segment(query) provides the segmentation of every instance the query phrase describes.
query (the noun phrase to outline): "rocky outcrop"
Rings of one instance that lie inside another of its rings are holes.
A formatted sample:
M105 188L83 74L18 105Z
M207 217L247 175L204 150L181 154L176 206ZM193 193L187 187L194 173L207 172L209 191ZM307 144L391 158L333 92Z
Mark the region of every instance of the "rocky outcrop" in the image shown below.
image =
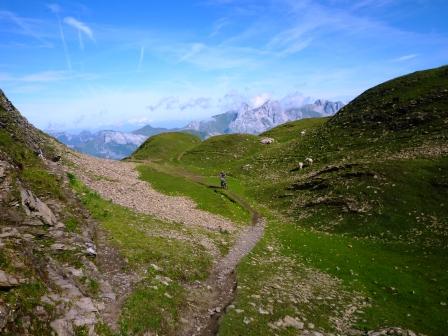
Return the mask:
M228 133L241 133L258 134L284 123L300 119L314 117L322 117L332 115L340 110L345 105L340 102L334 102L323 100L318 100L312 104L301 105L292 107L281 102L282 101L269 100L259 107L252 109L245 108L239 111L235 119L228 125Z
M52 226L56 225L57 221L56 217L50 208L30 191L22 188L20 191L22 202L23 208L28 216L32 218L37 218L42 221L42 223L47 225Z

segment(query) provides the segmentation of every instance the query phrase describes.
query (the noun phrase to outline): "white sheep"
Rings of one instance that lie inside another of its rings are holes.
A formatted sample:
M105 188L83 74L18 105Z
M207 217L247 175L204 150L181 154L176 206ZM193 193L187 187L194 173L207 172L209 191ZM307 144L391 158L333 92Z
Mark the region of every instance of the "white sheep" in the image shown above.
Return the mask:
M43 151L39 148L37 152L38 157L42 160L45 160L43 153Z
M299 169L302 170L304 165L304 163L302 162L297 163L299 164Z
M271 144L275 141L274 140L273 138L264 138L259 141L263 144Z
M314 164L313 163L313 159L308 157L308 158L305 159L305 162L310 165Z
M306 132L306 130L303 130L300 132L301 136L305 136Z

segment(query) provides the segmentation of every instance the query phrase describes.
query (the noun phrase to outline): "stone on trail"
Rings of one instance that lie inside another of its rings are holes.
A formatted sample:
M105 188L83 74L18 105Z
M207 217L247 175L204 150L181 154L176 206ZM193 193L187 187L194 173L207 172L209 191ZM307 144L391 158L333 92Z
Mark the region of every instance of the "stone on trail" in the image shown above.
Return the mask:
M304 328L304 323L295 318L292 317L288 315L281 319L279 320L274 324L278 327L282 328L286 328L291 327L296 329L301 330Z

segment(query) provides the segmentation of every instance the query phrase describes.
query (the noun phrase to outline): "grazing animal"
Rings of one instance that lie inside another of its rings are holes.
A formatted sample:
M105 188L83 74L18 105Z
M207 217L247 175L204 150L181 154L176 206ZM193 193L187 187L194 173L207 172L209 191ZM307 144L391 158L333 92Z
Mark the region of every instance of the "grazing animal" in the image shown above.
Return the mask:
M301 136L305 136L306 132L307 131L303 130L300 132Z
M43 160L45 159L43 155L43 153L41 149L39 148L36 153L39 158Z
M305 161L307 164L312 165L313 163L313 159L311 158L306 158Z
M275 141L274 140L273 138L262 138L264 139L260 140L260 143L265 144L271 144Z
M304 165L304 163L303 162L299 162L299 169L302 170Z

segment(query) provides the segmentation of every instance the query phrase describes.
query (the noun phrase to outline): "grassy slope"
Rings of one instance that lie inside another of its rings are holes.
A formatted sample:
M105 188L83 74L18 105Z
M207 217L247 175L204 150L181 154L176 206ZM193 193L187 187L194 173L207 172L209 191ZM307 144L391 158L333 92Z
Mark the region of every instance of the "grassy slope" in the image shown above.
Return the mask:
M192 134L177 132L172 132L168 133L163 133L151 137L147 140L135 151L131 157L133 159L139 160L170 161L176 161L177 159L182 153L200 143L200 139Z
M229 135L222 135L212 137L204 141L199 145L185 152L181 158L181 162L192 169L196 169L205 175L217 175L220 171L224 171L232 173L241 167L241 163L249 156L260 151L264 146L259 143L259 139L257 136L245 134L233 134Z
M211 265L211 257L202 247L189 242L166 238L162 236L152 235L159 231L177 233L187 237L195 235L195 229L186 229L183 225L161 221L146 215L136 214L130 210L105 200L95 193L90 191L79 182L74 175L69 174L71 185L79 194L83 203L93 216L108 233L112 244L116 246L126 259L130 268L142 275L142 279L126 301L120 319L121 332L125 335L132 334L140 334L149 330L164 334L173 334L178 318L179 311L184 303L185 295L183 284L190 284L197 280L201 280L205 278ZM167 286L157 280L157 276L169 277ZM155 269L152 265L155 265L161 269ZM221 239L217 236L212 238Z
M387 325L398 325L433 335L442 335L446 327L447 308L440 303L448 301L447 274L443 265L448 263L447 249L447 157L428 158L424 155L446 144L448 68L440 68L397 79L367 91L330 121L312 119L300 121L271 130L263 135L275 137L277 141L274 145L261 146L255 136L235 135L213 137L186 152L181 159L183 167L210 177L220 170L228 171L238 182L239 190L261 205L280 211L282 220L272 220L268 230L274 232L266 236L261 244L279 242L281 254L341 279L346 287L371 298L372 304L358 320L357 327L371 329ZM263 286L263 276L254 277L258 267L248 260L239 267L238 277L241 284L250 279L254 285ZM222 332L247 328L240 317L230 314L224 319ZM269 332L266 323L255 314L251 329L261 332ZM312 156L316 163L302 171L291 171L307 156ZM236 301L236 306L245 306L252 298L241 289ZM422 152L412 154L417 160L399 152L426 145ZM304 314L310 318L323 313L318 309ZM301 129L307 129L306 137L296 136ZM316 321L316 325L325 328L326 321ZM323 169L329 166L336 166L333 170ZM255 250L253 257L262 252Z
M201 143L199 139L191 135L182 133L165 133L150 138L129 158L145 161L138 168L142 179L148 181L157 190L170 195L182 195L190 197L197 203L199 208L228 218L238 223L247 223L250 219L250 214L238 204L227 197L220 189L214 188L210 188L207 184L218 186L219 182L217 178L219 171L209 171L209 179L204 179L196 174L193 174L179 165L178 159L189 153L190 149L201 151L202 147L209 148L218 139L222 137L213 137ZM242 139L253 146L257 146L258 142L254 136L231 136L238 141ZM227 155L230 142L227 141L221 148L224 153L223 155ZM222 154L214 153L213 155L219 156ZM231 177L228 183L232 184ZM213 160L213 157L205 160Z
M323 125L330 118L309 118L296 121L289 122L276 127L259 135L262 137L270 137L274 138L277 142L284 143L300 137L302 131L308 132Z
M188 176L184 176L182 170L173 167L167 172L168 167L151 164L143 164L138 167L140 174L140 178L151 183L152 187L159 191L169 195L183 196L187 196L194 200L200 209L229 218L236 223L247 224L250 219L249 213L235 202L228 198L217 188L212 188L192 180ZM213 185L218 185L217 181Z

